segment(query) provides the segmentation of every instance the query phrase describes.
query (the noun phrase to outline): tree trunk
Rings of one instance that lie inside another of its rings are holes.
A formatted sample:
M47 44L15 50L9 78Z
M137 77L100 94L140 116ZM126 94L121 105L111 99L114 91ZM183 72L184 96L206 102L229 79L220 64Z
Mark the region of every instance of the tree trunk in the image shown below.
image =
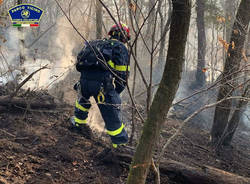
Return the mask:
M227 97L231 96L233 90L234 90L233 86L235 86L235 82L233 80L236 76L232 74L239 70L242 55L242 51L244 47L244 41L245 41L249 23L250 19L250 0L242 0L239 7L236 17L231 36L230 46L229 47L225 65L224 70L222 74L222 79L221 83L222 85L219 90L217 101L221 100ZM214 120L211 132L212 140L211 139L213 146L218 145L219 141L225 130L227 126L230 113L230 110L232 102L231 100L226 100L221 103L217 105L215 111Z
M226 41L229 42L230 40L231 33L233 24L232 23L235 17L236 2L233 0L226 0L225 3L225 10L226 26Z
M196 2L197 20L198 38L198 56L197 67L196 76L196 80L195 84L202 86L205 84L205 74L203 71L204 66L205 68L205 64L206 46L206 41L205 26L204 17L205 5L205 1L203 0L197 0Z
M164 71L165 59L164 61L165 53L166 39L167 33L169 30L170 25L171 21L172 8L171 5L171 0L168 0L169 4L168 15L168 19L166 23L163 21L167 18L163 16L161 12L160 13L161 24L159 25L161 26L160 33L160 39L161 37L160 43L159 54L157 62L155 65L153 72L153 84L158 84L160 81L162 77L163 69ZM153 97L157 89L155 89L153 93ZM161 9L160 11L162 11Z
M233 114L231 119L230 120L228 124L227 130L225 131L221 141L223 145L230 145L231 142L235 132L237 128L241 117L243 112L242 112L243 107L245 107L247 105L248 101L244 100L246 101L241 100L236 108L236 109ZM249 97L250 99L250 83L246 88L245 92L244 93L242 96L245 97Z
M250 55L250 30L249 28L248 35L248 40L246 44L246 51L247 55Z
M143 127L143 132L136 150L130 170L127 183L130 184L144 184L147 176L149 166L151 165L151 161L154 147L159 137L160 131L165 118L175 96L179 83L181 77L182 67L184 60L185 47L186 43L187 35L189 28L190 19L191 11L191 0L173 0L173 9L172 20L170 28L170 32L168 53L166 61L165 69L163 75L159 88L157 91L151 107L150 109L148 118Z
M156 1L154 0L149 0L148 3L148 8L147 6L148 10L148 14L150 13L148 20L147 30L146 31L146 35L151 35L149 36L145 36L150 39L153 31L154 21L155 17L156 7L154 7ZM150 46L151 48L151 45Z
M85 18L86 22L86 27L85 31L86 29L85 33L86 31L85 35L86 39L89 39L90 35L91 30L90 32L91 29L92 31L92 23L91 19L92 15L92 7L94 3L93 2L92 0L90 3L90 6L88 10L88 15L86 19Z
M99 0L96 0L96 39L101 39L102 37L102 21L103 23L102 16L103 16L102 9L102 5Z
M24 38L24 34L23 29L22 27L18 27L20 41L19 39L19 64L23 64L25 60L25 56L24 52L25 46L24 42L25 42ZM23 3L23 0L17 0L17 3L18 5Z

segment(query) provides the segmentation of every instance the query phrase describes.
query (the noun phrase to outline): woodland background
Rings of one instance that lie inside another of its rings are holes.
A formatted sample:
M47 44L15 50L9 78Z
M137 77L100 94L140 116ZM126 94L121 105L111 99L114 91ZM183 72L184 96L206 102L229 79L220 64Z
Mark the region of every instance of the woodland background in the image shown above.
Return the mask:
M6 96L17 93L21 82L33 72L45 66L47 67L38 71L22 88L35 93L42 91L48 92L57 102L64 101L73 106L76 96L72 86L78 80L79 75L74 66L77 54L83 46L84 40L100 39L106 37L109 29L115 23L113 19L125 23L130 27L132 39L128 45L130 52L131 71L127 89L122 94L122 116L130 135L130 142L134 147L139 140L143 124L150 116L150 108L163 76L164 69L167 64L166 58L168 53L170 25L172 21L173 3L169 0L154 0L128 1L122 0L116 1L62 0L58 1L48 0L39 1L29 0L10 0L1 2L0 11L0 40L0 85L7 89ZM250 95L249 88L250 84L249 65L250 46L249 15L249 6L245 6L245 13L240 15L240 19L235 18L241 2L247 4L249 0L205 0L191 1L191 16L187 39L185 45L185 57L182 64L181 79L170 110L165 112L166 125L169 119L185 122L179 126L183 128L187 123L199 130L211 132L212 140L211 144L214 150L222 150L221 145L229 145L237 127L236 135L249 139L250 133L250 109L249 102ZM22 3L32 3L43 9L44 13L38 28L17 28L12 26L7 10L15 5ZM99 136L104 132L104 126L96 106L90 111L89 123ZM163 136L164 133L159 136L162 143L157 143L158 150L169 139ZM222 139L232 134L229 143ZM244 26L242 19L249 23ZM241 38L237 45L235 39ZM172 71L173 75L180 71ZM237 27L232 26L238 22ZM164 104L165 98L161 98ZM220 99L219 94L223 94ZM161 132L165 131L164 127Z

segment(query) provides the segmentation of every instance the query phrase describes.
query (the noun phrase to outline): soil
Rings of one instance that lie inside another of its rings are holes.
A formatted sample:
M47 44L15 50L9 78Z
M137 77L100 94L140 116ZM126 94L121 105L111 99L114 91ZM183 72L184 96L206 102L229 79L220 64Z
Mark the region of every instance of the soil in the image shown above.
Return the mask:
M20 109L15 109L10 111L0 112L0 184L63 184L67 183L72 184L121 184L126 182L126 178L128 174L128 169L123 167L118 168L120 171L119 176L114 173L114 166L103 163L100 158L96 156L104 150L104 148L109 146L109 143L98 139L98 132L93 132L93 136L91 139L83 132L80 133L72 130L69 123L69 118L73 113L73 106L72 109L62 111L58 110L52 113L38 110L34 111L24 111ZM243 134L238 131L230 148L225 148L217 154L209 147L209 132L198 128L189 123L184 128L182 134L178 136L166 150L164 157L185 163L192 166L203 165L208 165L246 177L250 177L250 135ZM158 147L163 144L165 139L170 137L181 124L180 121L170 119L166 121L161 135L161 139ZM148 178L147 183L154 183L152 173ZM163 175L161 179L161 183L167 183L167 177ZM178 183L171 180L169 183Z

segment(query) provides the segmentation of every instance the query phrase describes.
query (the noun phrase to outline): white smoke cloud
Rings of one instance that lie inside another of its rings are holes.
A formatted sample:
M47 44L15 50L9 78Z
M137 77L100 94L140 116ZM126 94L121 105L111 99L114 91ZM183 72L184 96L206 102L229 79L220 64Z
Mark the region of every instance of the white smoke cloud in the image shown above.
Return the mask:
M243 114L242 119L242 120L246 127L247 126L249 129L250 127L250 106L249 103L246 109Z
M13 81L18 74L20 74L19 70L18 72L19 66L18 58L19 54L19 46L18 48L19 41L19 37L20 37L19 33L17 29L12 27L9 27L4 33L4 35L3 35L6 40L6 42L2 44L1 49L3 56L1 54L1 61L0 70L3 75L0 76L0 85L4 85L9 81Z

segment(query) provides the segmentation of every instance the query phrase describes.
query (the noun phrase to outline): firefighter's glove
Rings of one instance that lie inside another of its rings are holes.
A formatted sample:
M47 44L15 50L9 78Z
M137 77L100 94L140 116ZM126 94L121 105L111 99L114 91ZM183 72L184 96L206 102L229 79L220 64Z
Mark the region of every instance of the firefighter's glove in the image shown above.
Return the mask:
M104 83L104 92L107 93L112 90L114 89L113 81L114 79L111 74L107 76L105 76Z
M81 85L79 80L78 82L74 84L73 88L76 92L77 91L81 89Z
M115 88L116 92L120 94L125 88L126 85L122 82L120 81L115 80Z

